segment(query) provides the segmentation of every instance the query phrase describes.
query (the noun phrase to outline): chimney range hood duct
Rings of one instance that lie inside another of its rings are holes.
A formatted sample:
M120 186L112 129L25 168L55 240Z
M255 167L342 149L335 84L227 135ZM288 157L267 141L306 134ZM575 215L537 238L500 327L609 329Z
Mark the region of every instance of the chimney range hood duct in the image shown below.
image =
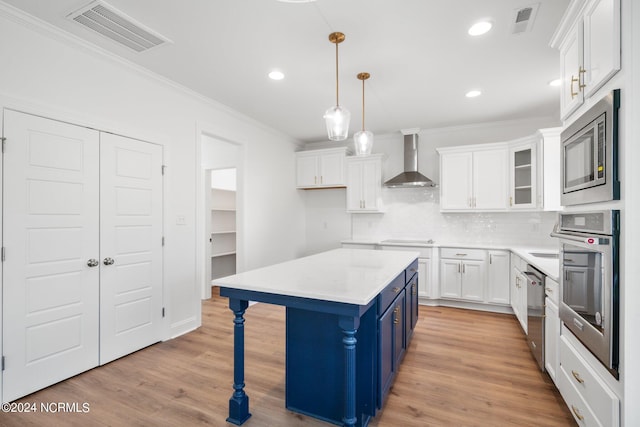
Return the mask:
M418 134L419 129L402 130L404 137L404 171L398 175L384 183L385 187L398 188L432 187L436 185L432 180L418 172Z

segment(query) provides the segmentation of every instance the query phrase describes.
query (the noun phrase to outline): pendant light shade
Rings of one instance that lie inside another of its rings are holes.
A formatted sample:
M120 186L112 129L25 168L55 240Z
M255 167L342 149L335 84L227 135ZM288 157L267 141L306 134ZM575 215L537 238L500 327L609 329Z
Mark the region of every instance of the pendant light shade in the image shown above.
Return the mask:
M340 141L347 139L350 119L350 112L345 108L339 105L338 53L338 44L345 40L345 34L338 32L334 32L329 35L329 41L335 44L336 48L336 105L330 108L325 112L324 116L326 123L327 132L329 140Z
M370 77L369 73L364 72L358 74L357 78L362 81L362 130L357 132L354 136L354 140L355 150L356 155L361 156L370 155L372 151L373 141L373 133L369 131L365 130L365 109L364 86L364 82Z

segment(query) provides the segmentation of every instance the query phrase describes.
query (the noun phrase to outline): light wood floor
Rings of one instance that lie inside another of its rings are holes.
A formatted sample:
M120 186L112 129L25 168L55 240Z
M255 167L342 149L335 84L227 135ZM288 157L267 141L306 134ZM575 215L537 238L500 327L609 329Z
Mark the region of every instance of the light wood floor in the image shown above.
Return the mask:
M574 421L550 379L539 371L529 352L521 330L513 316L438 307L420 306L420 318L414 336L384 410L370 423L371 427L455 426L573 426ZM0 413L0 426L192 426L196 425L231 426L225 422L228 400L232 392L232 315L223 298L216 296L203 304L203 326L196 331L168 342L160 343L26 397L17 402L42 403L89 403L88 413ZM258 304L249 308L246 315L246 387L253 416L244 424L248 427L325 427L329 424L287 411L284 407L284 307Z

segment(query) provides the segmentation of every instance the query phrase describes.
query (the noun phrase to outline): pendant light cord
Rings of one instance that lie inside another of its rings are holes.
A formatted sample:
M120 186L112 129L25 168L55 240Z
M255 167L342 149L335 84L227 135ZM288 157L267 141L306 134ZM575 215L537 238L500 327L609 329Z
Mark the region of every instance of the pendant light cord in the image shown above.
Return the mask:
M338 42L335 43L336 49L336 106L339 106L339 82L338 63Z
M365 129L365 81L363 78L362 83L362 131L366 130Z

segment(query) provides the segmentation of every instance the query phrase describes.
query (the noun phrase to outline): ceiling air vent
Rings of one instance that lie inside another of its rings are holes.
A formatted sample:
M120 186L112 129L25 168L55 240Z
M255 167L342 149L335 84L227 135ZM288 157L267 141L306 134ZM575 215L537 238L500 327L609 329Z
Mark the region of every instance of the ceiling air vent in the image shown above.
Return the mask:
M76 22L136 52L142 52L167 43L171 43L171 41L146 27L113 7L102 0L98 0L93 2L82 8L68 15L67 18Z
M539 3L534 4L514 10L511 22L512 22L511 29L512 34L518 34L527 32L531 31L539 5Z

